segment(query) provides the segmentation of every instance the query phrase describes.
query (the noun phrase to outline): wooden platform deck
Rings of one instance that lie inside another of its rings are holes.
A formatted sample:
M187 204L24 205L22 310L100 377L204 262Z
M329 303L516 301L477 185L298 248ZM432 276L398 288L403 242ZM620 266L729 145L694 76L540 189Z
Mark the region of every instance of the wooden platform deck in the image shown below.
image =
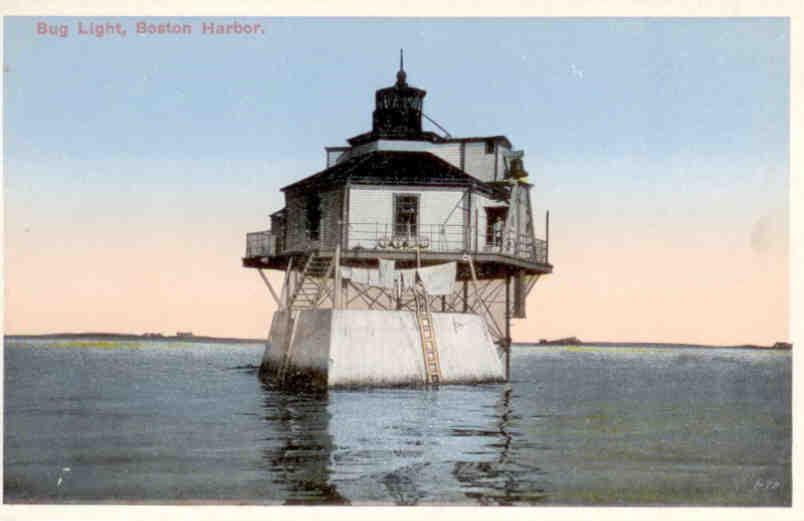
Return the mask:
M418 255L422 266L454 261L458 263L457 280L465 280L471 278L467 261L464 256L470 254L477 270L477 277L481 279L496 278L515 272L523 272L528 275L542 275L552 273L553 268L552 264L534 262L521 257L493 252L454 252L420 251ZM354 249L342 251L340 263L344 266L354 266L377 267L377 258L396 260L399 269L415 267L417 262L417 252L413 250L402 251L398 250ZM262 256L246 257L242 259L243 266L248 268L285 270L291 258L300 259L309 255L313 251L287 251L273 256ZM335 254L335 249L316 250L318 257L331 259ZM299 266L301 263L294 261L294 265Z

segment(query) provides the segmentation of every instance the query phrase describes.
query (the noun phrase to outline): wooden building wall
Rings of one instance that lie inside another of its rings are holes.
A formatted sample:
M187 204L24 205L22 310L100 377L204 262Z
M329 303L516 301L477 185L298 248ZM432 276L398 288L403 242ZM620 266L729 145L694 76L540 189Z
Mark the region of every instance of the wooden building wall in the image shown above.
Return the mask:
M320 192L320 199L321 219L319 227L319 237L317 241L309 239L306 232L306 225L305 192L289 192L285 194L287 211L286 236L286 242L285 249L289 251L304 250L310 248L334 248L338 241L340 230L340 223L342 219L343 197L343 188Z

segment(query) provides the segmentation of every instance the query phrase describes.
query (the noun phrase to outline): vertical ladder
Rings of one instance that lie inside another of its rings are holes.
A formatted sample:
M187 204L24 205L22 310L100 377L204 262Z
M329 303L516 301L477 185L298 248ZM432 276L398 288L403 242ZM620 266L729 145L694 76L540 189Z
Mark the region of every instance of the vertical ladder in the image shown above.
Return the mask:
M440 364L438 348L432 316L429 309L429 302L427 293L420 281L417 283L417 289L413 290L416 309L416 314L421 340L422 349L424 361L426 383L435 386L439 385L441 378ZM420 267L419 253L417 247L417 267Z
M440 364L438 348L432 316L428 311L418 311L416 314L420 333L425 367L426 383L433 385L439 385L441 378Z

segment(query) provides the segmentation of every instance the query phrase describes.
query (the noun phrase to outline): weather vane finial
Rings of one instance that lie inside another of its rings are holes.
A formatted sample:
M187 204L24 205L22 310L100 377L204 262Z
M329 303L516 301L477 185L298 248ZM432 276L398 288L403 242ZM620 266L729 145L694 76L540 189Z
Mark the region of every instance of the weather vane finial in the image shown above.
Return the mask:
M406 74L404 68L403 49L400 49L400 69L397 74L397 86L406 86Z

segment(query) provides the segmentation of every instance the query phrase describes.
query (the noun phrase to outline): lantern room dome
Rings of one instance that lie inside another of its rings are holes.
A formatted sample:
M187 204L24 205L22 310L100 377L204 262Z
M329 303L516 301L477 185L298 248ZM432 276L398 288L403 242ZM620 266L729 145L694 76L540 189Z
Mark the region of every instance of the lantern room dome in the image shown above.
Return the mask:
M373 115L372 135L376 138L402 138L413 139L420 138L422 133L422 116L423 100L427 92L408 85L407 78L401 54L400 55L400 68L396 76L397 81L394 85L375 91L375 108Z

